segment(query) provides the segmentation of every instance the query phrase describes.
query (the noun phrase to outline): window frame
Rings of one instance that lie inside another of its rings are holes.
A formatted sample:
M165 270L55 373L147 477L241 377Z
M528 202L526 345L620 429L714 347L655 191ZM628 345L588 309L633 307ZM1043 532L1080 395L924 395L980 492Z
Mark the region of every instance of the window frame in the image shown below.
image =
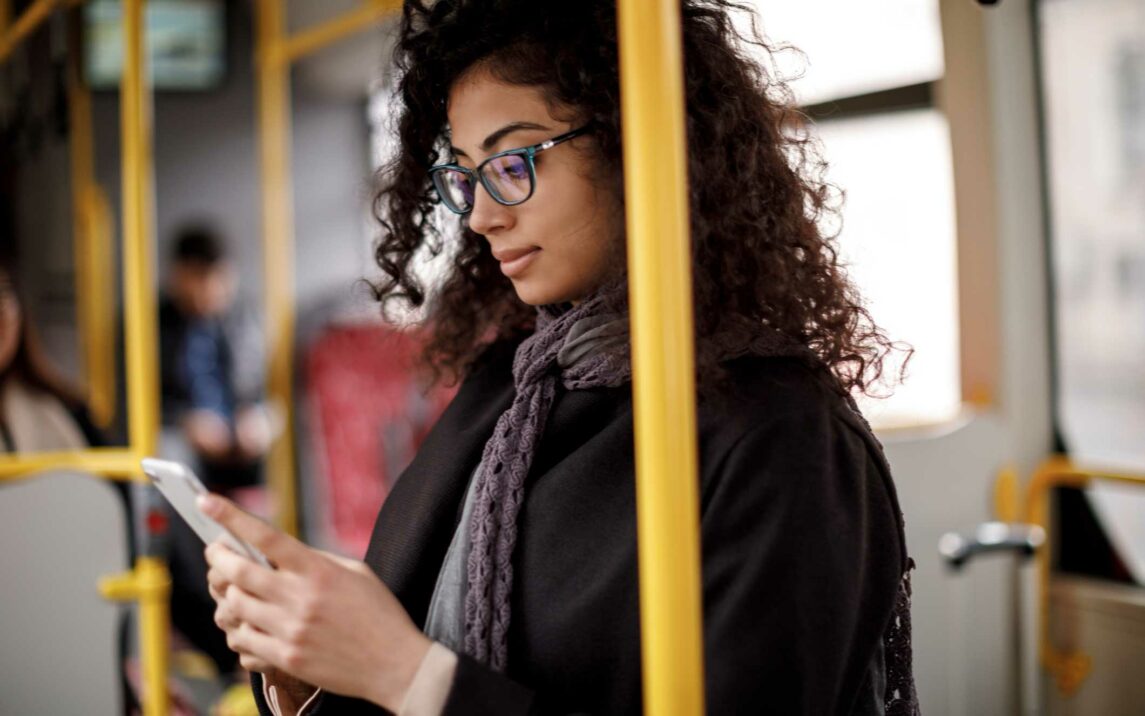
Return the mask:
M826 100L802 106L799 110L813 121L819 123L927 108L938 109L949 125L953 172L959 352L962 409L951 419L898 424L878 428L880 433L930 435L963 423L968 415L996 406L1001 360L996 178L991 123L992 108L983 10L966 0L939 0L941 35L943 43L944 73L940 79Z

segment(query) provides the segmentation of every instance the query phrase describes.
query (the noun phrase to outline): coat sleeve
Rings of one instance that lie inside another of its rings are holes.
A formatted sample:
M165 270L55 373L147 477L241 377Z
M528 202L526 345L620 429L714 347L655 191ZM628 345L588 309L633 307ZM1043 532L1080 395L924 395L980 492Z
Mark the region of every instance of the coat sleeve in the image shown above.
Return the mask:
M889 477L864 436L827 406L768 417L738 440L704 490L702 520L705 612L706 692L708 713L850 714L876 655L892 610L906 556Z

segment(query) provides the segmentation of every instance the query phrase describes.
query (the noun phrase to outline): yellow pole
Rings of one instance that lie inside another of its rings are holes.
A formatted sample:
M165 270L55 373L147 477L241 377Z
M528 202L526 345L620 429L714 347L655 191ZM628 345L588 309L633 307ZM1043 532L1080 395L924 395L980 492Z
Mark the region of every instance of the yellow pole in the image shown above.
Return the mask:
M297 502L294 475L293 435L294 265L294 248L290 140L290 67L281 48L285 35L285 19L282 0L258 0L256 22L256 62L258 81L258 121L262 191L262 219L268 360L268 395L285 416L285 430L272 447L268 460L268 483L276 500L276 516L279 527L291 534L297 534Z
M125 351L128 376L128 424L130 445L137 454L152 455L157 449L159 385L157 371L157 317L152 248L153 167L150 103L144 20L145 0L123 0L123 27L124 65L120 96L122 158L123 272L125 280ZM143 708L145 716L159 716L168 712L167 674L168 651L167 600L141 600L141 650L145 688ZM158 559L141 558L136 565L136 572L160 583L167 579L167 567Z
M88 398L90 407L91 371L92 364L91 347L95 337L92 333L90 303L95 288L92 281L90 248L92 220L88 191L94 176L91 103L90 96L82 81L81 41L77 10L69 18L69 49L67 81L70 138L69 142L73 223L73 250L75 263L76 307L76 321L86 377L85 383L89 391Z
M50 470L75 470L100 475L107 478L125 480L139 480L140 454L133 449L111 448L93 448L81 451L65 452L41 452L18 455L0 455L0 481L22 479L35 473Z
M110 291L112 273L110 265L111 248L105 201L95 181L92 118L90 94L82 79L82 48L79 10L73 10L70 18L67 86L69 95L71 184L73 203L73 240L76 269L75 275L77 296L76 317L86 379L88 405L94 421L103 428L110 424L115 409L114 333L114 308Z
M88 187L86 205L88 212L88 254L87 263L90 276L88 283L90 287L88 324L90 344L87 351L90 407L94 421L103 427L110 425L115 415L117 380L115 362L116 310L112 288L114 284L111 207L106 195L100 186L93 181ZM157 354L152 360L158 360Z
M280 60L293 61L339 41L352 34L363 31L373 26L386 15L400 7L398 0L372 0L355 9L323 23L284 39L279 48L281 52L273 59Z
M1106 470L1090 470L1074 466L1067 457L1059 455L1050 458L1037 468L1026 490L1026 518L1028 522L1039 526L1051 533L1050 498L1053 488L1065 486L1082 488L1094 480L1100 480L1145 487L1145 476ZM1060 693L1067 698L1075 693L1089 676L1093 661L1088 655L1075 649L1063 649L1056 646L1051 637L1049 613L1051 570L1049 544L1054 543L1051 538L1037 555L1039 579L1039 655L1043 666L1054 678Z
M134 569L126 574L100 579L99 590L104 598L117 601L136 601L139 606L141 661L145 666L148 678L144 695L144 712L149 716L157 716L168 713L166 679L159 682L151 680L156 676L149 665L162 664L165 668L169 647L167 638L169 598L171 582L169 572L163 560L155 557L142 556L137 559ZM160 691L153 688L157 684L161 684Z
M645 713L658 716L673 714L693 716L704 713L702 620L692 304L683 71L679 4L670 0L619 0L618 7L632 339L636 445L641 622Z
M137 559L134 571L139 580L140 592L137 597L139 605L141 662L145 671L144 716L164 716L170 712L167 684L167 668L170 649L168 636L170 575L165 561L161 557L141 557Z
M23 12L19 18L9 28L8 24L10 7L5 0L3 11L4 16L3 33L0 37L0 62L5 61L14 49L43 22L47 19L58 4L58 0L37 0Z
M124 67L120 98L122 157L123 271L125 280L125 348L127 373L134 378L128 385L128 426L131 446L142 455L154 455L157 443L159 386L156 366L157 334L157 314L153 273L152 220L152 143L149 100L150 94L144 50L144 0L126 0L123 6Z

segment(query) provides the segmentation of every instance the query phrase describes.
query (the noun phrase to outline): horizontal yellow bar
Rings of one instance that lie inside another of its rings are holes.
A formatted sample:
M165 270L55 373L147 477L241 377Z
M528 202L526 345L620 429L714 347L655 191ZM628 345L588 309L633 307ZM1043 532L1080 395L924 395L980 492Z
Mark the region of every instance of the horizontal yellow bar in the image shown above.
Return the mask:
M133 569L125 573L101 578L98 584L98 588L102 597L110 601L139 601L152 600L164 603L169 595L171 581L164 562L156 557L140 556ZM165 627L156 631L163 632L167 631Z
M6 61L12 51L43 23L48 18L59 3L59 0L36 0L12 25L10 29L0 38L0 63Z
M350 35L367 29L401 6L396 0L381 0L366 3L357 9L298 33L283 40L276 46L271 46L269 57L272 61L283 61L289 63L332 44Z
M0 481L25 478L40 472L59 470L75 470L120 480L145 480L141 473L140 461L143 456L132 451L120 448L94 448L81 451L52 452L0 455Z
M1139 485L1145 487L1145 475L1128 473L1094 467L1078 466L1067 457L1060 455L1047 459L1035 472L1027 488L1026 501L1028 521L1036 521L1035 510L1041 497L1054 487L1063 486L1081 487L1093 480L1100 480Z

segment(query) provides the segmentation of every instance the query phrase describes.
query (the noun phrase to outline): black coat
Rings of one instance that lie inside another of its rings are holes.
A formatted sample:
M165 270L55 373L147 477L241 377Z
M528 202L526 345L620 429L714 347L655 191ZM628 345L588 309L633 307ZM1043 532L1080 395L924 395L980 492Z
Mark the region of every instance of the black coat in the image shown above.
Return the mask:
M907 559L893 484L870 434L823 378L795 359L745 357L729 364L735 396L699 407L706 701L708 713L848 714L872 687L867 674L878 654ZM630 388L558 391L527 485L516 550L507 675L497 674L466 656L461 656L445 714L639 714L642 708L632 407ZM441 564L458 522L467 483L497 419L512 401L511 348L494 349L472 373L386 500L365 559L402 602L415 623L423 624ZM323 714L382 713L371 705L327 693L316 712Z

